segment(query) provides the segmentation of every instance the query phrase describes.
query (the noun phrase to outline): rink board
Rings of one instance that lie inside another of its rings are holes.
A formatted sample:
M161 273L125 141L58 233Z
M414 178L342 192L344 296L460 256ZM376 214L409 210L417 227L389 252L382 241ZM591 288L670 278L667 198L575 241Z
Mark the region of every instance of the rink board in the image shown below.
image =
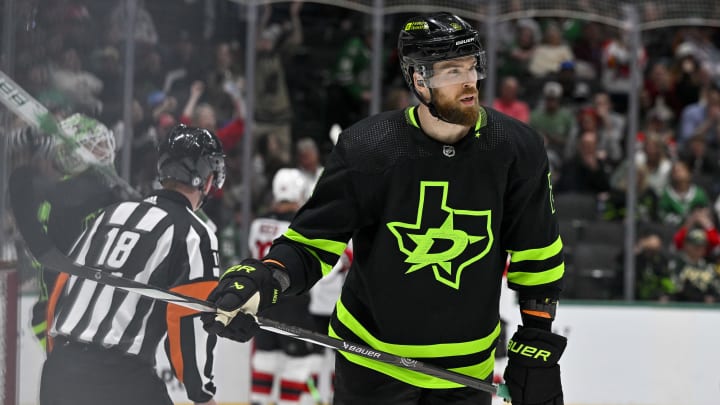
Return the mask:
M554 325L556 331L567 336L569 340L568 347L561 361L566 404L571 405L717 405L720 397L720 374L717 364L720 352L720 306L670 306L616 305L564 302L558 310L558 318ZM219 343L215 371L218 389L217 400L222 405L238 405L248 403L249 373L249 345L223 340ZM44 356L30 330L29 322L33 297L22 297L19 372L19 405L37 405L39 377ZM158 362L159 375L167 382L171 395L178 405L189 403L180 384L174 379L164 355L159 355ZM516 312L512 310L510 324L517 322Z

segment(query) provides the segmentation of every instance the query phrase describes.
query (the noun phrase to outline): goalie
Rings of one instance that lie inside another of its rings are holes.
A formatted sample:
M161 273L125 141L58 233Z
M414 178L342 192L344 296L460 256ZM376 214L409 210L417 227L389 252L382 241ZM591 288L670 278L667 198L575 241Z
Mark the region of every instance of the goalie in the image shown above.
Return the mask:
M48 237L59 250L65 253L69 251L73 242L84 230L101 209L126 197L121 189L110 186L74 149L83 148L97 158L97 164L112 168L115 155L115 139L113 133L104 125L96 120L80 114L75 114L60 122L60 127L75 143L66 143L40 130L26 127L9 134L11 151L18 164L11 173L9 190L16 223L32 225L40 224ZM48 310L49 299L58 273L46 270L35 260L30 258L32 266L37 270L39 297L33 307L31 323L33 332L44 350L52 349L52 341L48 341L47 325L52 323L52 317ZM22 211L31 215L19 215Z

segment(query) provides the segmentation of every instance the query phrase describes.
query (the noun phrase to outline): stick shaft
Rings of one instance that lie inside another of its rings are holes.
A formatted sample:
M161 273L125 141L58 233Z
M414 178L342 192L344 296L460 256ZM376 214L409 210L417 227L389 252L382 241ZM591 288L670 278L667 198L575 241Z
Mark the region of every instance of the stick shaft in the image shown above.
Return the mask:
M410 359L394 355L361 345L282 323L266 318L258 317L258 322L261 328L266 330L337 350L342 351L400 367L416 371L490 393L498 393L498 386L492 384L485 381ZM184 295L114 275L108 272L76 264L52 246L48 250L35 257L47 268L95 281L99 283L142 295L154 299L178 305L203 312L215 312L216 308L213 304L207 301Z

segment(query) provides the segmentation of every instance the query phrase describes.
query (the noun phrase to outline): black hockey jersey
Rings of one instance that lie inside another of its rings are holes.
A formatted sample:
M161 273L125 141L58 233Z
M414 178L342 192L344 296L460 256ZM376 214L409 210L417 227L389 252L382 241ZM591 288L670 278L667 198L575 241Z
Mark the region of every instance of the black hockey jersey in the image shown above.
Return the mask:
M110 187L92 170L87 170L75 176L58 179L51 179L34 166L22 166L13 171L10 181L11 203L33 206L33 210L23 210L15 209L16 221L30 222L30 226L42 226L46 234L60 251L67 253L76 239L87 227L103 208L122 199L121 193ZM41 294L46 298L54 283L56 272L42 272ZM19 212L33 212L35 216L26 218L18 217Z
M494 366L494 351L500 331L498 310L500 287L508 253L512 256L507 278L509 285L523 296L558 296L565 267L554 205L547 157L542 138L529 127L490 108L481 108L478 122L469 134L454 144L444 144L424 134L418 122L416 106L405 110L383 113L364 120L342 132L310 200L300 209L287 232L275 242L267 257L285 263L291 276L290 294L305 290L331 269L351 237L354 244L354 260L331 322L329 334L404 357L413 358L480 379L490 376ZM416 386L428 388L452 388L460 385L344 352L346 359Z

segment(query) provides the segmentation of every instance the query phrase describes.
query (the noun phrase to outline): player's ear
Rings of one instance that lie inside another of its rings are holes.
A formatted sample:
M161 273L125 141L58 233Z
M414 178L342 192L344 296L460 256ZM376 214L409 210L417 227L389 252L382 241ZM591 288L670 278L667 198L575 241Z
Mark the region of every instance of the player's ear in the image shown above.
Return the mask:
M426 81L421 74L420 74L416 72L414 73L413 74L413 82L416 89L418 93L424 97L429 97L428 92Z

